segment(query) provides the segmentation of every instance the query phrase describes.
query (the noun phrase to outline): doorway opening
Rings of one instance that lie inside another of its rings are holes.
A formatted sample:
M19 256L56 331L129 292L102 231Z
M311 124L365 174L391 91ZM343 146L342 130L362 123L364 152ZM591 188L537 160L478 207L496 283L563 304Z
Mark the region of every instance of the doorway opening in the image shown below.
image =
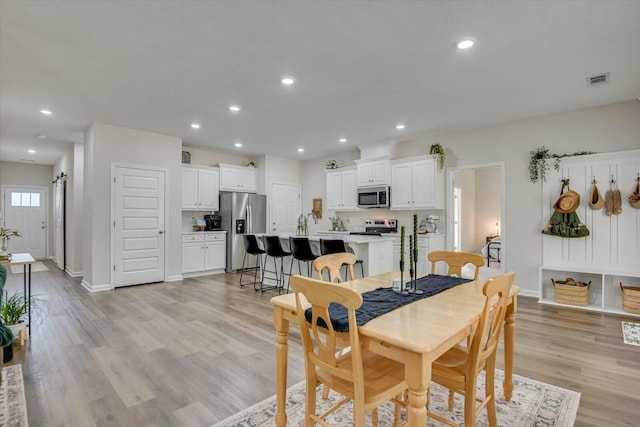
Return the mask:
M484 280L504 272L506 263L505 238L505 206L504 197L506 188L503 162L495 163L453 167L448 169L448 182L447 247L455 251L481 253L485 259L485 266L480 269L480 279Z

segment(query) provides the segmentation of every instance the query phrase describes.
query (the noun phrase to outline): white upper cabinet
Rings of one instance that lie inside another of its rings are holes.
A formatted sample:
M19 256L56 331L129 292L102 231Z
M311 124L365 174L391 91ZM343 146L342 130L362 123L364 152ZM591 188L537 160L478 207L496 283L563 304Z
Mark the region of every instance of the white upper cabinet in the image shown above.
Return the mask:
M327 173L327 209L335 211L357 210L357 176L355 168L350 170L336 171Z
M182 170L182 210L198 210L217 211L219 208L219 171L217 168L205 167L199 167L187 165L183 165Z
M381 159L383 160L357 161L357 185L361 187L364 186L372 186L389 185L390 179L390 159Z
M250 167L246 167L234 165L220 164L220 191L227 191L246 192L255 193L257 190L257 172L256 168Z
M394 162L391 166L391 209L444 209L444 194L442 173L438 172L436 161L432 156L411 158Z

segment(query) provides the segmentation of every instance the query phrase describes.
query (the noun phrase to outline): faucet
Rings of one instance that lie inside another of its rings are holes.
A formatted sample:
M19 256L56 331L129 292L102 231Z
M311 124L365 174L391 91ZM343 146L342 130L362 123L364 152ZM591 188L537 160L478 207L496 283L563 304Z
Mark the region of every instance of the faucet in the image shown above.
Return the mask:
M313 218L314 222L314 224L318 224L318 217L314 214L316 213L311 212L307 214L307 219L310 215Z

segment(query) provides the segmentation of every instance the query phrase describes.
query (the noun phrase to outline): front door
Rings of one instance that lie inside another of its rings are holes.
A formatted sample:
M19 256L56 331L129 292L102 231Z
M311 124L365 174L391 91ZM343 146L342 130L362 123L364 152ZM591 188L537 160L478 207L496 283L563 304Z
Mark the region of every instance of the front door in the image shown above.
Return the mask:
M160 170L145 169L117 166L114 169L113 191L114 197L113 226L114 232L113 236L114 252L113 257L114 287L163 281L165 266L165 173Z
M9 253L30 253L35 259L42 259L47 257L47 201L48 189L41 187L29 187L5 186L3 227L18 231L22 237L12 237L9 242Z

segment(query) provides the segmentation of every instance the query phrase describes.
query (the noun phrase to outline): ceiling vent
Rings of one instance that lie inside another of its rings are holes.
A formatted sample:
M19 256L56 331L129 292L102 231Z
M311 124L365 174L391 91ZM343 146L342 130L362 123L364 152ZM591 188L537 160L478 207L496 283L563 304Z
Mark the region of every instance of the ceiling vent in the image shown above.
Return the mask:
M609 73L604 73L599 75L588 77L587 78L587 85L590 86L595 86L605 84L609 82Z

